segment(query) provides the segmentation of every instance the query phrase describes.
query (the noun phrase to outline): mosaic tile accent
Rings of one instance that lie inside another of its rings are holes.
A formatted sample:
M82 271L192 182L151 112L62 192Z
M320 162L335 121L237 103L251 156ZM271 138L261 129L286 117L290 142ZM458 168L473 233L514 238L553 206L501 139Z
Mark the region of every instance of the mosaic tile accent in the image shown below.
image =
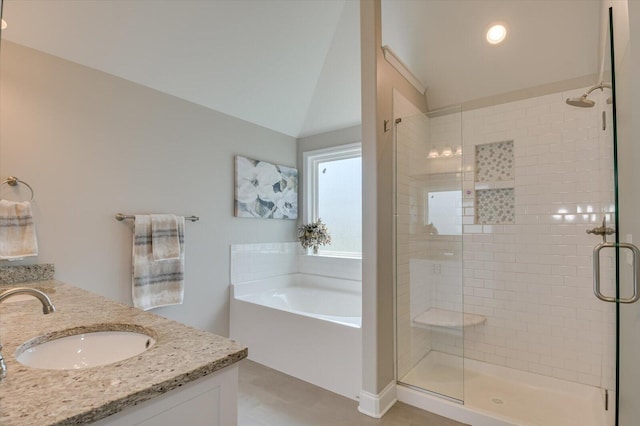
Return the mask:
M510 180L514 180L514 146L513 141L476 145L475 159L476 163L476 181L483 182Z
M515 197L513 188L500 189L476 190L476 202L477 224L515 224Z

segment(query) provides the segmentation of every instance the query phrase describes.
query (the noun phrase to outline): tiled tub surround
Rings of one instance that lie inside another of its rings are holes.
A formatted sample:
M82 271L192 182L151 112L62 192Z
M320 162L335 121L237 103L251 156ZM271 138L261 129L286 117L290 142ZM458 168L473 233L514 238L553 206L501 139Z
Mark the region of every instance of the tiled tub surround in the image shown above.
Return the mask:
M361 259L307 255L298 242L282 242L280 243L256 243L231 245L230 252L231 264L230 269L231 284L260 280L267 278L297 273L318 275L357 281L362 281Z
M271 244L245 244L232 246L231 278L236 280L231 287L231 305L230 336L251 346L249 358L257 362L355 400L361 389L361 287L360 274L360 261L356 259L344 259L303 255L297 243L275 243Z
M0 384L0 424L8 426L55 425L87 424L160 396L167 392L222 370L247 356L247 348L231 340L192 328L174 321L115 302L72 286L55 281L43 281L24 285L41 288L50 293L57 312L43 316L40 303L34 299L0 304L0 327L2 334L3 353L7 363L8 375ZM155 334L156 344L138 356L109 365L79 370L45 370L26 367L15 360L14 354L23 343L33 338L47 333L96 324L134 324L150 330Z

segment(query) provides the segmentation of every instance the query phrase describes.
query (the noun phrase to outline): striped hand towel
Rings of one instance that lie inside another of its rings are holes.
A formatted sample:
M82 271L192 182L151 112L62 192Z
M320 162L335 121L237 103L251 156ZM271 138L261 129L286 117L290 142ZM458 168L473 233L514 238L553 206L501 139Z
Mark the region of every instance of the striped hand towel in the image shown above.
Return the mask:
M150 215L136 215L134 220L133 253L132 260L133 266L132 293L134 306L143 310L183 303L184 285L184 217L176 217L180 249L178 258L158 261L154 260L152 245L153 240L151 219Z
M21 202L17 202L5 200L0 200L0 259L7 260L16 260L31 256L37 256L38 252L38 248L34 222L31 207L31 203L27 201Z
M157 261L159 260L180 259L180 239L178 233L178 227L177 216L170 214L151 214L151 227L152 249L153 259Z

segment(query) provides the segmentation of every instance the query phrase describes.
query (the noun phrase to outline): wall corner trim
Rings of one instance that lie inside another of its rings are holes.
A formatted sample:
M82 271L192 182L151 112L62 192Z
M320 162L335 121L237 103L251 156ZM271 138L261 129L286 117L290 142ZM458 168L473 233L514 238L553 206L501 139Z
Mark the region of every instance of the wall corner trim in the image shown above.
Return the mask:
M373 394L363 390L361 391L359 400L360 402L358 409L361 413L374 418L380 418L397 402L396 389L396 385L395 381L391 381L379 394Z
M410 69L397 55L390 47L385 45L382 48L385 60L390 64L417 90L422 94L426 94L426 87L414 73Z

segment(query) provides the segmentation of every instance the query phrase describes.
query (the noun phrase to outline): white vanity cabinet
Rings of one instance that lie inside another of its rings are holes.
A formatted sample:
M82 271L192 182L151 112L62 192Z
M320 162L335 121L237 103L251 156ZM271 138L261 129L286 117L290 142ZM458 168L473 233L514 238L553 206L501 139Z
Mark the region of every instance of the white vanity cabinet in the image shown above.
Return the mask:
M186 384L180 387L117 413L96 422L92 425L105 426L169 426L183 425L194 426L237 426L238 370L238 365L234 364L216 372Z

